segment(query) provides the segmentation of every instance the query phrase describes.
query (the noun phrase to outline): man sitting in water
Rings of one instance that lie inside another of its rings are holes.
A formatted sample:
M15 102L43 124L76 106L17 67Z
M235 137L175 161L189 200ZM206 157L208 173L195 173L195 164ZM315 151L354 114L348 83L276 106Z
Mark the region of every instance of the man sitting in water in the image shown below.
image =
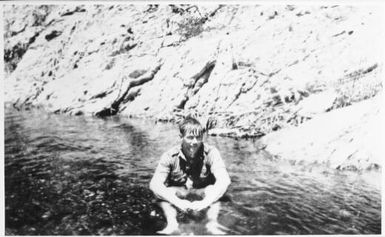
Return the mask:
M163 154L157 167L154 175L150 183L150 188L157 197L161 199L160 205L164 212L167 222L166 228L158 232L162 234L170 234L178 231L177 215L177 211L174 207L184 212L191 211L200 211L208 208L207 212L208 222L206 226L209 232L213 234L225 234L219 228L217 221L217 217L219 213L220 205L218 201L225 193L231 181L219 152L216 148L203 142L204 128L197 119L187 116L179 126L181 141L181 146L177 146L169 150ZM192 201L188 201L194 196L201 197Z

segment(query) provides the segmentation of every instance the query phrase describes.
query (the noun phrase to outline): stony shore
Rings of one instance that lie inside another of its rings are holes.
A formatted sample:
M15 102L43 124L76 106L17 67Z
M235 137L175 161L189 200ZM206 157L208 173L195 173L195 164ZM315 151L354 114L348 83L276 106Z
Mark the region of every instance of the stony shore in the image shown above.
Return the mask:
M381 167L379 148L379 132L383 67L382 57L384 32L379 30L378 24L382 21L381 10L378 6L284 5L46 5L8 5L4 8L5 50L5 102L11 106L18 108L40 106L51 112L78 115L107 116L115 115L150 118L161 121L176 121L188 113L197 113L203 120L214 118L216 127L209 131L211 135L250 138L261 138L262 147L277 157L300 161L328 163L335 168L360 170Z

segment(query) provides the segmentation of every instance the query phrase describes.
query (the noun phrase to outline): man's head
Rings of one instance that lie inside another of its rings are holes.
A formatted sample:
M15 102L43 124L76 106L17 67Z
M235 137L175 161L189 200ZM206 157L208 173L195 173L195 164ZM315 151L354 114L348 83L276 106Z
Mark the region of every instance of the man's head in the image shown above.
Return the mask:
M203 127L198 120L192 117L187 116L180 124L179 127L180 132L180 136L182 139L182 150L184 154L190 158L195 158L197 155L202 146L203 142L204 129Z

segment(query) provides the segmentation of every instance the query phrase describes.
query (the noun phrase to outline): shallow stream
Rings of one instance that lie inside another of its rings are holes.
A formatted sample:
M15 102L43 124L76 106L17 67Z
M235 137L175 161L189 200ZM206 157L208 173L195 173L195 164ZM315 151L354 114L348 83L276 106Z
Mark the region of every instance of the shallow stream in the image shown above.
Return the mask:
M117 117L103 119L50 114L36 110L22 112L10 110L5 111L5 195L6 233L21 235L127 235L154 234L165 225L164 217L157 206L148 185L161 154L169 148L179 143L178 133L175 125ZM228 228L227 233L235 235L242 234L377 234L381 233L381 173L373 171L365 173L333 170L319 165L294 165L289 162L275 160L257 149L256 142L251 140L241 140L219 137L207 137L207 142L218 147L229 170L232 182L219 215L219 223ZM195 234L208 234L203 227L192 229ZM191 221L188 217L179 215L179 221L187 225Z

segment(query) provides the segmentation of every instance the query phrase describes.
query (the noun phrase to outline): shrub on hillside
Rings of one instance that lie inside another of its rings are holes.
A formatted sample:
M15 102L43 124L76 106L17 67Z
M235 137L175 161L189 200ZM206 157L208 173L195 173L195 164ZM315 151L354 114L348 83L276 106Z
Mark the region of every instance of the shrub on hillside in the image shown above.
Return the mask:
M353 104L373 97L379 93L382 89L382 83L381 78L377 74L382 69L376 64L373 65L364 70L359 70L349 74L339 80L334 86L338 96L335 101L331 110L344 107L349 106Z
M183 38L180 40L184 41L188 39L196 36L203 32L204 28L204 23L208 20L208 16L209 15L205 14L202 15L197 6L193 5L183 5L183 4L178 6L174 5L170 5L173 13L177 14L181 16L181 19L176 22L177 27L176 29L176 33L177 33Z
M203 32L204 29L203 26L207 18L203 17L190 16L186 16L182 21L177 23L178 25L177 33L178 33L182 36L182 40L186 40L188 39L196 36Z

